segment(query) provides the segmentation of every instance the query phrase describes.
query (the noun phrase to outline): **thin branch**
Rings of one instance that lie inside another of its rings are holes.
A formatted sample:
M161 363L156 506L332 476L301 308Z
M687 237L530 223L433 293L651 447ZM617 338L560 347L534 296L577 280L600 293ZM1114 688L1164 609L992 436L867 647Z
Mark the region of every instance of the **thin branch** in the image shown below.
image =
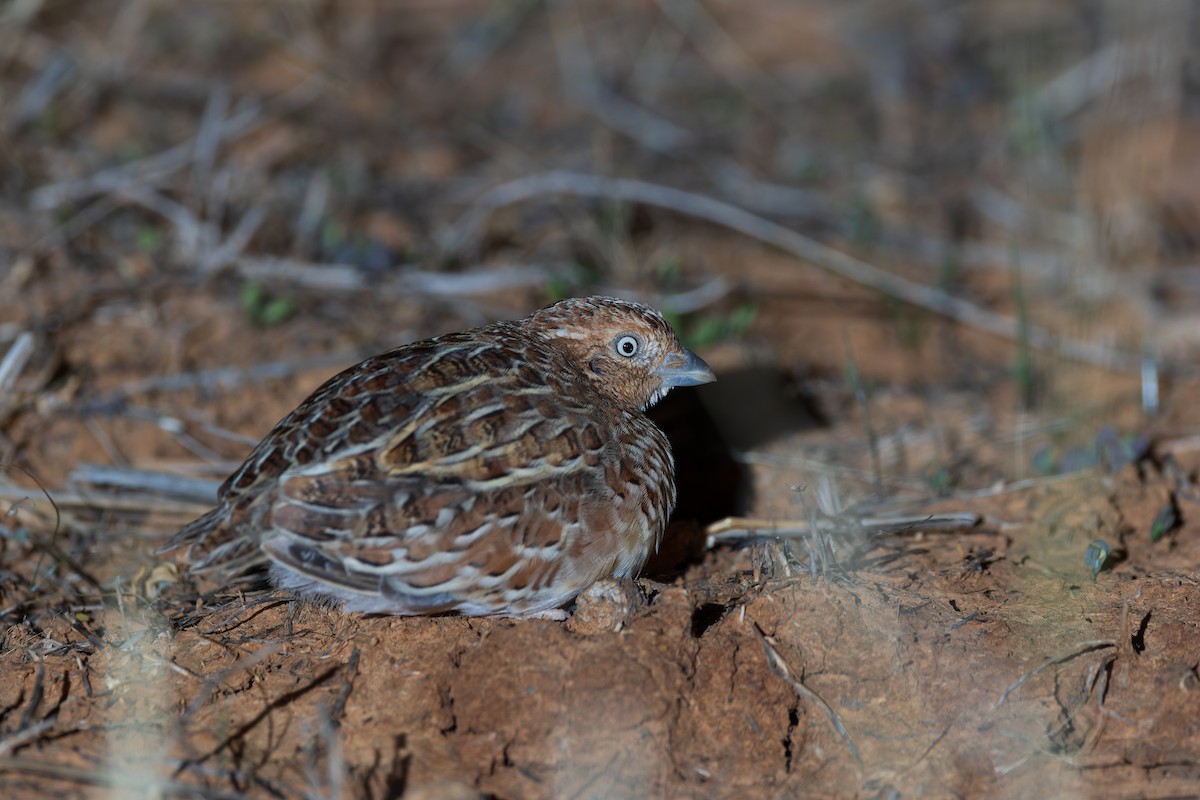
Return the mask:
M694 143L696 138L685 129L620 96L607 87L598 75L590 55L585 38L586 24L579 19L569 32L561 32L556 25L553 39L568 97L575 105L592 114L598 121L623 134L650 150L662 153L670 153Z
M844 528L849 524L873 534L895 533L908 531L949 530L967 529L978 525L982 518L979 514L969 512L881 517L849 517L844 521L811 522L804 520L770 520L762 518L728 517L708 525L705 531L709 548L720 542L742 541L763 538L804 538L814 533L831 533Z
M1024 98L1025 102L1032 101L1035 108L1049 112L1060 118L1065 118L1080 111L1098 98L1109 97L1117 86L1127 80L1166 71L1175 59L1166 60L1174 53L1164 51L1161 42L1153 41L1134 43L1121 39L1102 48L1076 63L1046 83L1030 98Z
M85 178L47 185L33 191L30 196L30 206L37 211L53 210L64 204L93 195L117 191L136 185L156 182L185 167L192 161L196 145L194 137L153 156L132 163L103 170ZM260 108L256 103L247 106L222 122L219 131L219 141L224 142L233 140L247 132L259 118Z
M11 111L3 126L6 133L11 135L41 115L63 88L68 85L78 72L76 65L71 58L59 51L50 57L36 78L27 83L11 106Z
M0 741L0 759L6 758L9 753L30 743L54 727L57 722L57 714L51 714L38 722L27 726L23 726L12 734L5 737Z
M415 293L428 295L453 297L462 294L488 294L508 289L544 285L547 280L562 274L565 270L539 266L509 265L496 265L462 273L408 272L401 275L397 288L402 293Z
M9 348L0 364L0 401L2 401L15 382L17 378L26 365L34 350L34 337L30 332L24 331L18 335L14 342Z
M657 0L657 5L664 14L696 48L698 52L726 81L744 94L747 100L759 106L769 102L769 98L761 98L754 90L755 85L765 83L775 86L777 82L772 74L757 62L746 49L703 4L694 0ZM721 58L711 57L716 52L721 52Z
M336 728L341 727L341 719L344 712L345 706L353 687L353 680L358 674L360 655L359 649L354 647L345 669L345 677L343 685L330 711L329 718L330 723Z
M249 244L251 239L266 217L266 207L262 204L256 204L248 209L240 218L234 229L224 241L204 254L200 261L201 272L214 272L237 259Z
M211 91L200 120L192 148L191 207L204 208L206 204L206 194L211 186L212 173L222 138L222 129L229 105L231 93L227 85L219 85Z
M470 210L447 231L442 245L450 252L464 252L477 242L490 215L499 208L547 195L564 194L590 198L613 199L663 208L717 224L778 248L852 282L863 285L984 332L1010 340L1018 338L1017 320L947 293L888 272L775 223L713 198L645 181L557 171L535 174L496 186L481 195ZM1141 357L1094 343L1057 336L1039 326L1028 329L1028 342L1033 346L1076 361L1125 372L1136 372L1140 367Z
M510 289L541 286L551 279L562 275L569 268L550 265L497 264L459 273L431 272L405 269L392 279L380 282L353 265L340 263L315 263L283 258L245 256L237 259L234 265L240 275L255 280L280 280L313 288L338 291L358 291L370 288L374 294L386 297L420 295L455 298L464 295L490 294Z
M130 397L151 392L175 392L201 389L206 391L231 390L245 383L285 378L304 371L345 365L359 359L361 355L353 353L343 353L286 361L277 361L243 367L227 367L173 375L151 377L129 382L101 397L83 404L75 410L86 411L118 404Z
M804 684L802 680L793 678L785 661L774 647L769 637L755 623L752 628L758 636L766 654L769 670L775 675L786 682L802 697L821 708L845 743L860 768L863 763L859 751L840 718L824 699Z
M18 732L32 726L43 697L45 671L44 660L39 656L35 656L35 671L34 684L32 688L30 698L18 726Z
M234 261L234 269L242 276L253 281L267 281L276 280L313 289L328 291L358 291L364 289L367 284L365 272L350 264L305 262L292 259L271 257L243 256Z
M57 509L70 510L103 511L145 513L159 513L183 516L198 516L211 508L211 502L204 503L146 497L137 497L95 493L55 492L52 501ZM11 501L32 500L32 493L28 488L0 482L0 500ZM20 519L25 511L19 504L9 510Z
M177 238L176 249L181 260L188 262L194 261L200 253L208 251L210 242L217 238L218 232L213 224L201 220L188 208L145 185L139 184L132 184L115 189L113 193L118 197L140 205L166 219L175 229Z
M1090 640L1076 645L1074 649L1067 654L1049 659L1042 664L1029 671L1005 690L992 708L997 709L1007 700L1009 695L1018 689L1044 669L1073 659L1079 656L1102 649L1118 647L1118 643L1111 640Z
M833 204L825 199L825 195L818 191L758 180L741 165L730 159L710 167L708 175L725 196L749 211L781 217L800 218L830 224L837 216Z
M729 294L733 287L728 281L718 275L701 285L689 290L672 294L661 295L657 305L664 310L680 314L690 314L714 304Z
M124 490L171 497L202 503L211 503L215 501L219 481L175 475L170 473L81 463L68 476L69 481L75 484L86 484L96 486L105 486Z
M326 214L330 196L331 182L328 170L322 169L315 172L308 182L300 212L293 225L293 247L296 253L306 252L311 248L316 239L319 227Z
M246 795L239 793L229 793L197 785L191 785L157 776L139 775L129 770L111 770L92 765L82 767L17 757L0 759L0 773L22 773L62 780L68 780L90 786L97 786L113 789L131 790L140 795L163 795L204 798L208 800L240 800Z

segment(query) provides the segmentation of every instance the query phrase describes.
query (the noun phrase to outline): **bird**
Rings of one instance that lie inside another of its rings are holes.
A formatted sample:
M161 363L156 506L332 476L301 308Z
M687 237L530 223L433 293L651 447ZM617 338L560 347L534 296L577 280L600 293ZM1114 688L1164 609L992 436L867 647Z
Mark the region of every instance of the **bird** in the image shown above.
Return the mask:
M447 614L565 619L563 607L599 579L633 579L661 539L675 504L674 460L668 439L644 412L674 388L700 385L716 380L710 366L683 345L663 314L646 305L613 297L595 296L561 300L519 319L405 344L335 374L275 426L219 488L217 507L175 533L163 550L177 552L186 572L228 586L257 578L301 598L339 604L344 611L401 616Z

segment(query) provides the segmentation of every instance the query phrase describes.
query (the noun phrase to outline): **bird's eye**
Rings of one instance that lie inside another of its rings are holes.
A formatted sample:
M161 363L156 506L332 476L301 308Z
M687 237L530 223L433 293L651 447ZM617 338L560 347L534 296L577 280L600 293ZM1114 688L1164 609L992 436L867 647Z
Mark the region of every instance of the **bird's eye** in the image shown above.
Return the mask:
M638 339L631 335L623 335L618 338L615 343L615 348L618 354L624 357L629 358L637 354L640 348L640 343Z

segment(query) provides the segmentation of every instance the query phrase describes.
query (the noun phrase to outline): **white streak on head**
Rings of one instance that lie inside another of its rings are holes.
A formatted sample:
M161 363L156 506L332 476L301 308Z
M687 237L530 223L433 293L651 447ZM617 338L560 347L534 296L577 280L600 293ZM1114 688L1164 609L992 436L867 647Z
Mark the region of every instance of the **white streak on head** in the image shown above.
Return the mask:
M564 328L560 327L546 332L552 337L578 340L582 340L588 338L590 334L587 330Z

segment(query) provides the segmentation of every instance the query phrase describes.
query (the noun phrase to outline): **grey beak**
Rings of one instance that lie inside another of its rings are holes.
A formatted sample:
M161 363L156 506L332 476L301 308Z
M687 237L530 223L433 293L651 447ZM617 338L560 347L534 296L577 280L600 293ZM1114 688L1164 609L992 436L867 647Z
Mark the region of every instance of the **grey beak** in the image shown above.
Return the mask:
M705 361L687 349L682 352L669 355L655 372L662 379L662 389L693 386L714 382L717 378Z

